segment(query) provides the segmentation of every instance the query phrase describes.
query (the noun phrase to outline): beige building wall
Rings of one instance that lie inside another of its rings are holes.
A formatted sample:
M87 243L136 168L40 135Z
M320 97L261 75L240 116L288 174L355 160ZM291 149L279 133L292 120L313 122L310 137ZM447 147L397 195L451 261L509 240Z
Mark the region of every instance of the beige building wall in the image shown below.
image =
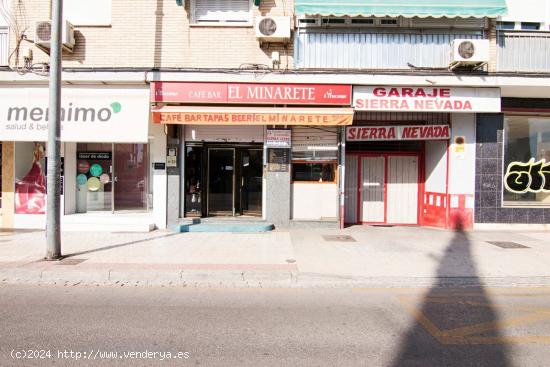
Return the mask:
M260 45L256 39L253 26L235 26L197 25L191 24L190 9L190 0L185 1L186 7L177 6L175 0L112 0L111 26L75 26L76 45L73 54L63 52L64 67L86 67L149 68L153 67L176 68L238 68L246 64L263 64L272 67L271 58L272 51L280 51L282 69L292 67L292 42L285 46L281 44ZM34 39L34 25L36 21L50 19L51 0L22 0L13 2L13 12L17 17L21 29L26 29L25 34L29 40ZM292 0L262 0L260 8L251 5L254 17L262 15L282 15L293 16L294 5ZM18 65L21 66L28 47L33 48L33 63L47 62L49 56L29 42L24 41L20 44ZM11 50L17 43L17 35L11 31ZM16 64L13 59L11 65Z

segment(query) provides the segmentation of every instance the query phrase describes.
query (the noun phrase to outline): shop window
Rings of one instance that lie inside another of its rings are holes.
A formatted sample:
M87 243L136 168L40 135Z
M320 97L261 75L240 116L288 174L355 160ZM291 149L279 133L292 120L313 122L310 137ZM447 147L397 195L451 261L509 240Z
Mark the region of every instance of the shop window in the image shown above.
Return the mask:
M44 214L46 205L46 176L45 167L46 163L45 159L46 155L45 143L39 142L15 142L15 214Z
M336 178L337 162L292 162L292 182L308 182L331 183L336 183Z
M193 22L198 24L235 23L248 23L251 21L250 10L250 0L193 0L191 4L193 18Z
M506 116L505 121L505 136L503 176L504 185L503 190L503 206L541 206L550 207L550 118L519 116Z
M111 26L111 0L96 0L92 1L86 0L63 0L63 9L64 17L75 26Z

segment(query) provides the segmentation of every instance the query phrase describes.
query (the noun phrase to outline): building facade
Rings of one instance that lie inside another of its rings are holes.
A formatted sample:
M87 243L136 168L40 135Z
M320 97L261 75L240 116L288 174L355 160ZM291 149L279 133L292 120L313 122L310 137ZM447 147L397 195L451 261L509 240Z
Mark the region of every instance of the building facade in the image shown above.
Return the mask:
M296 0L224 1L64 0L67 35L63 57L63 226L78 229L91 225L110 230L146 230L164 228L198 217L234 216L266 221L276 226L421 225L446 228L459 227L550 224L548 161L549 65L545 51L548 22L534 6L519 6L514 1L492 0L480 5L474 2L450 0L401 6L370 1L347 2ZM2 226L40 229L44 224L44 160L46 119L48 44L39 25L50 20L50 4L46 0L4 1L0 30L0 70L2 165Z

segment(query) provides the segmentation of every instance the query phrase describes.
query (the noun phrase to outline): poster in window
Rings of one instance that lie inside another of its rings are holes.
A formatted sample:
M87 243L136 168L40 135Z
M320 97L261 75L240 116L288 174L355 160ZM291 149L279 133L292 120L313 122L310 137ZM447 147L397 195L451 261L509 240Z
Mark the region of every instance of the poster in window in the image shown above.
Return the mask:
M45 155L45 146L41 143L34 143L33 147L34 148L32 162L26 175L21 180L16 180L15 187L15 210L16 214L45 214L46 198L46 180L41 161L42 161Z

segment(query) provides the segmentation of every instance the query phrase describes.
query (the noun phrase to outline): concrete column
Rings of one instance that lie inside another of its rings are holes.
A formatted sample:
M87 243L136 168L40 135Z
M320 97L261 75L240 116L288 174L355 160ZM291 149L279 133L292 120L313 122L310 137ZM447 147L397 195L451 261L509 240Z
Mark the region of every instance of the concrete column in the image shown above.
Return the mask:
M180 215L180 184L181 182L180 169L179 161L177 167L166 167L167 179L167 227L178 223ZM180 150L177 126L171 126L169 129L169 133L167 139L167 148L166 153L167 157L170 149L176 149L178 154L183 154Z
M290 181L290 170L287 172L266 172L267 179L266 182L267 186L266 193L266 220L269 222L274 224L276 228L288 228L290 225L290 210L291 204Z
M497 70L498 48L498 39L497 34L496 19L488 19L489 26L488 31L488 37L490 45L490 58L488 66L488 72L494 72Z

